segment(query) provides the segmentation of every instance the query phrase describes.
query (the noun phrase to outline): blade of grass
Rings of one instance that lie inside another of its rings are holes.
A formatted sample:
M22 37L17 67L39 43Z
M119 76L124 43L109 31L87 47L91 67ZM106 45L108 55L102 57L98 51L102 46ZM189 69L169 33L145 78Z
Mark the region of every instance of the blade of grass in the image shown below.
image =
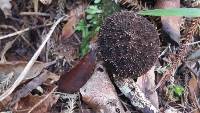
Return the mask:
M138 14L143 15L158 16L182 16L195 17L199 17L200 15L200 9L198 8L169 8L167 9L159 9L149 10L139 11Z

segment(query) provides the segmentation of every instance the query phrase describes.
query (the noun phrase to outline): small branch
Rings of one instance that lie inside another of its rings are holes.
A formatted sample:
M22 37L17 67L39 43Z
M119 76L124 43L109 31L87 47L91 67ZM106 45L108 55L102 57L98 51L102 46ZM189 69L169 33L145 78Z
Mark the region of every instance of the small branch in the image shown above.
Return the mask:
M11 37L17 35L21 34L27 31L39 28L48 26L52 25L52 23L48 23L50 24L36 26L34 27L27 28L13 33L3 36L0 36L0 40Z
M139 111L140 110L144 113L158 113L158 111L152 104L149 100L147 100L145 96L138 86L133 79L129 78L125 79L116 79L115 82L116 84L124 95L131 101L132 105L136 107Z
M196 41L197 42L188 43L184 45L190 46L192 45L199 44L200 42L200 41Z
M30 16L34 15L37 16L41 16L50 17L50 14L46 13L38 12L21 12L20 15L25 16Z

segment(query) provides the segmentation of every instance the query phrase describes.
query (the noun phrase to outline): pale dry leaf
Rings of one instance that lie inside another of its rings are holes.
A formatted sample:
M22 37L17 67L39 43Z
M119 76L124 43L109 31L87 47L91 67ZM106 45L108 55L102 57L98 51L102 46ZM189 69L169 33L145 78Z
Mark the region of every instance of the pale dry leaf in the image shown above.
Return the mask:
M5 75L11 72L13 72L15 77L19 77L18 76L23 70L27 63L28 62L22 61L14 61L12 62L0 63L0 76L3 75ZM35 77L41 73L41 72L45 67L45 63L39 62L35 62L35 63L31 69L28 73L25 79L30 79Z
M148 72L140 77L138 77L137 82L138 85L145 95L151 102L156 108L159 108L158 95L156 91L151 93L150 91L154 88L155 88L156 84L155 86L155 75L154 71L155 67L154 65Z
M11 8L12 6L10 2L12 0L0 0L0 8L4 13L6 15L10 15L11 13Z
M199 97L198 94L199 96L199 92L198 81L195 76L195 75L192 74L192 77L189 81L188 85L190 96L189 97L192 101L194 104L199 104L197 103L196 102L196 97Z
M40 0L41 3L45 5L48 5L52 3L52 0Z
M165 113L182 113L176 109L172 107L170 107L163 112Z
M98 64L97 65L94 73L92 76L84 86L80 89L80 93L81 93L83 101L88 104L88 105L94 109L99 112L111 113L115 113L116 111L116 109L118 109L120 113L124 113L126 111L124 111L122 106L119 100L116 92L114 87L107 74L104 67L102 65Z

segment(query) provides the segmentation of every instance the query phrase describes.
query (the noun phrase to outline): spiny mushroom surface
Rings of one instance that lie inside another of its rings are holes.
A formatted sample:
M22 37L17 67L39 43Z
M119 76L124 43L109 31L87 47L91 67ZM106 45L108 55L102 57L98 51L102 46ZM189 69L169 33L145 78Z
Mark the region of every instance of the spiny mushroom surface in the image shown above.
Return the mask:
M131 76L132 78L136 78L141 75L146 73L154 64L155 63L159 53L159 39L158 34L154 25L149 22L148 20L143 17L137 15L133 12L127 11L123 12L118 12L112 15L107 18L106 19L101 27L99 35L98 44L98 58L105 61L106 67L106 68L110 68L111 72L117 76L121 76L126 77Z

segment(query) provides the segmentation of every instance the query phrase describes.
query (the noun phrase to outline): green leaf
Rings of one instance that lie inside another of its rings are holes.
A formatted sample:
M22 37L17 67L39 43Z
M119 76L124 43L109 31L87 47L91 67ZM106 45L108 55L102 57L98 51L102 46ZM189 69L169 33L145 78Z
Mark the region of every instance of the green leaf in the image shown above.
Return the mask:
M102 10L98 9L99 8L95 5L92 5L88 7L85 11L85 12L89 14L93 14L102 13Z
M183 94L184 90L185 89L181 86L176 85L175 87L174 85L174 93L179 96L181 96Z
M86 18L88 20L92 19L93 17L93 15L87 15Z
M183 95L184 91L184 87L183 87L179 85L171 85L170 84L169 89L174 95L174 96L178 96L179 97Z
M80 20L75 29L75 30L80 31L82 31L84 28L85 30L86 24L83 19L81 20Z
M100 26L97 26L96 30L95 28L95 32L99 32L100 28Z
M97 4L101 2L101 0L95 0L94 3Z
M138 14L143 15L159 16L182 16L195 17L199 17L200 15L200 9L198 8L169 8L167 9L159 9L149 10L139 11Z
M88 53L89 51L89 44L87 45L86 46L81 48L80 55L82 57Z

